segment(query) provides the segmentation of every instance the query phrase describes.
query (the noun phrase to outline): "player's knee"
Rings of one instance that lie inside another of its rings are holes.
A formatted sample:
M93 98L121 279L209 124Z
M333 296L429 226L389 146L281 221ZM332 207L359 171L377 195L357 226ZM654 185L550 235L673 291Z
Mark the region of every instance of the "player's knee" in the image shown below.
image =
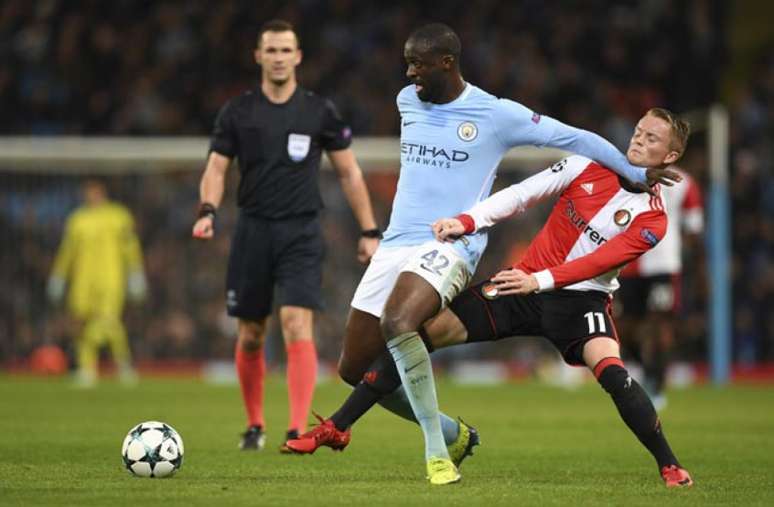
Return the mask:
M622 394L631 386L632 380L624 366L622 360L616 357L608 357L599 361L593 368L593 373L603 389L611 395L614 396Z
M308 340L312 339L312 326L311 320L307 316L297 312L284 312L281 316L281 324L283 335L288 342L303 340Z
M399 335L417 330L417 326L416 326L400 312L385 312L380 321L380 326L382 334L385 340L389 340Z
M354 368L352 364L343 357L341 357L338 364L338 374L342 380L351 386L356 386L361 379L363 374L362 368Z
M252 351L262 348L264 340L266 327L264 323L242 321L239 323L238 336L239 343L243 350Z

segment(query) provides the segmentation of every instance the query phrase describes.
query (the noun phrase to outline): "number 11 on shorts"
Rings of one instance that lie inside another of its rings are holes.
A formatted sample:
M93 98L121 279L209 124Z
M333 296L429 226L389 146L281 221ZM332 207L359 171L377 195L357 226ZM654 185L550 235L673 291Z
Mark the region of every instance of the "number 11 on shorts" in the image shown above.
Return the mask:
M606 326L603 314L602 312L587 312L584 316L587 320L589 331L589 335L597 332L604 333L606 332ZM595 317L598 324L599 330L596 329Z

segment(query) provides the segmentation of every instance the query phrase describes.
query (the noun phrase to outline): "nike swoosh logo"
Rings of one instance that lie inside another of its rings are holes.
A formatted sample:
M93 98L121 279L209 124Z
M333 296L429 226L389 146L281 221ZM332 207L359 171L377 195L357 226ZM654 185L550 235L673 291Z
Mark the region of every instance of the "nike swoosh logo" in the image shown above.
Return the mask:
M404 127L411 125L417 122L415 121L404 121L403 124Z
M409 372L425 362L424 358L423 360L420 361L412 366L409 367L404 370L405 373L409 373Z

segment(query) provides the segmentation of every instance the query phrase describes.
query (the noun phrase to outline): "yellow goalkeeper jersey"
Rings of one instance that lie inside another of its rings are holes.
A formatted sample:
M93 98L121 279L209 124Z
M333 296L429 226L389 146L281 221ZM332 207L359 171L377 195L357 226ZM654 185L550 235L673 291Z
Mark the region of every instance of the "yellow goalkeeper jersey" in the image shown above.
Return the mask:
M81 316L95 311L120 313L123 307L128 274L143 271L141 248L135 231L133 218L127 208L112 201L97 205L79 207L68 217L62 242L54 263L53 275L69 281L68 301L70 309Z

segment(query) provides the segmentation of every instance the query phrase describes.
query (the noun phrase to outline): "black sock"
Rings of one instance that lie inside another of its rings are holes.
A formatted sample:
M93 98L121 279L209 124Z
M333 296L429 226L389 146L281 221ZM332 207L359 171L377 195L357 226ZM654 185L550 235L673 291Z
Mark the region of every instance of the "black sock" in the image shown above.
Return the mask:
M395 391L402 383L393 358L386 349L381 356L374 361L369 369L350 395L339 409L330 417L337 429L343 431L351 426L375 404L383 397Z
M660 421L650 399L642 387L633 379L629 375L626 369L621 365L613 363L603 367L602 371L598 373L597 380L611 396L623 420L640 441L647 448L657 461L659 468L672 464L680 466L663 434Z

